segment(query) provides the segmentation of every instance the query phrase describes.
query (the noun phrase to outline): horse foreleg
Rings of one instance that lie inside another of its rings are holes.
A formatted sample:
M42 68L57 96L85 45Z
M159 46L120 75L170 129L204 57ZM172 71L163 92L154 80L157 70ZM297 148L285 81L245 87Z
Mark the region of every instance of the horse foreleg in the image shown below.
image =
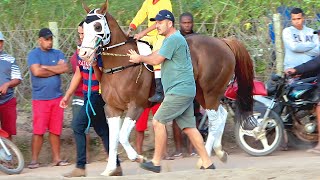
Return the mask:
M135 125L136 121L133 120L129 117L125 117L125 118L120 131L120 136L119 140L122 145L124 148L127 154L129 159L132 161L136 161L138 157L138 155L136 151L133 148L129 142L129 137L131 132Z
M121 120L120 116L118 117L107 118L108 123L109 127L109 156L107 166L105 170L101 173L101 175L106 176L112 176L115 171L117 167L117 153L119 140L119 136L121 124Z

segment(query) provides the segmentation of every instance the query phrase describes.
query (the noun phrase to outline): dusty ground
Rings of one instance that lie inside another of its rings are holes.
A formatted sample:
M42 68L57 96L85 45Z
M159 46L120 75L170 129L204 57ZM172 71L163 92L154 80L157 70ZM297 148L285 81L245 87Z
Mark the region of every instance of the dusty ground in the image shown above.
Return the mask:
M143 180L152 179L171 179L205 179L242 180L246 179L251 180L314 180L320 179L320 156L308 153L304 151L277 151L272 156L258 157L252 157L242 153L235 153L230 155L228 163L224 164L220 162L214 157L212 158L217 168L216 170L196 170L195 165L197 158L193 157L176 159L171 161L167 160L162 162L162 172L157 174L140 169L137 163L126 161L121 164L125 176L121 177L113 177L109 179L145 179ZM26 169L19 175L13 175L9 176L4 174L0 174L0 179L13 179L17 180L24 179L36 180L49 179L68 179L61 176L74 168L74 165L62 167L42 167L34 170ZM87 166L87 178L72 178L75 179L105 179L107 178L99 175L106 167L106 162L100 162L102 161L92 163Z
M220 162L214 157L212 157L218 170L212 171L203 171L195 169L196 157L187 157L169 161L162 161L162 174L154 174L140 169L137 164L128 161L122 148L120 148L120 156L125 177L118 177L114 179L211 179L237 179L268 180L275 179L279 180L304 179L320 179L320 156L315 154L311 154L303 150L277 151L270 156L260 157L252 157L242 152L236 144L234 138L232 119L228 119L223 140L223 146L229 154L229 161L225 164ZM63 167L54 167L50 166L51 158L50 146L46 140L41 152L40 157L41 167L34 170L26 169L19 175L14 175L10 176L0 173L0 179L63 179L61 175L73 169L74 165ZM91 162L87 167L87 171L88 177L82 179L105 179L105 177L99 176L106 166L105 158L105 154L99 140L93 131L91 133ZM26 163L30 162L31 150L30 146L31 142L31 114L26 112L19 112L18 125L18 134L15 138L14 141L20 148L24 155ZM66 109L65 124L62 137L62 157L74 163L75 155L74 139L70 127L70 109ZM150 159L153 151L153 131L146 131L146 141L144 147L146 154ZM169 124L168 128L169 132L169 153L174 152L173 146L171 129ZM133 132L131 141L134 142L134 134Z
M26 164L30 162L31 154L32 125L31 113L27 111L19 110L18 115L17 126L18 132L13 141L16 143L24 155ZM71 108L67 108L65 112L64 125L63 132L61 138L61 153L62 159L67 159L71 162L75 162L75 144L73 136L73 132L70 126L71 121L72 117ZM91 141L90 142L90 154L96 154L90 157L90 161L99 161L105 159L105 155L103 147L100 140L92 128L90 130ZM225 129L225 133L223 139L223 144L225 149L230 153L239 151L235 142L233 128L233 121L230 119L227 124ZM45 139L40 155L39 160L40 164L44 167L50 165L51 159L51 152L50 145L48 141L47 133L44 137ZM144 155L148 157L152 156L154 145L154 139L152 127L151 126L151 122L147 124L149 125L149 129L145 133L145 137L144 148L145 152ZM170 124L167 125L168 133L168 154L173 154L175 150L174 147L174 143L172 139L172 129ZM119 146L120 158L123 160L128 160L125 153L121 146ZM130 137L130 141L132 145L134 145L135 137L135 131L133 130ZM189 156L185 151L184 156Z

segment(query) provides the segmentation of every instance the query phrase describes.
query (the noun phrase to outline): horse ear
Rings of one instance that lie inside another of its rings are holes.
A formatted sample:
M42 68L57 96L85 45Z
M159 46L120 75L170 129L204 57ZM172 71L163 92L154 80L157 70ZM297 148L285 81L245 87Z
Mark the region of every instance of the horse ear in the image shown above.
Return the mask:
M83 2L85 1L82 1L82 5L85 11L88 13L90 12L90 8Z
M106 0L105 4L101 7L99 13L101 14L105 14L107 12L108 8L108 0Z

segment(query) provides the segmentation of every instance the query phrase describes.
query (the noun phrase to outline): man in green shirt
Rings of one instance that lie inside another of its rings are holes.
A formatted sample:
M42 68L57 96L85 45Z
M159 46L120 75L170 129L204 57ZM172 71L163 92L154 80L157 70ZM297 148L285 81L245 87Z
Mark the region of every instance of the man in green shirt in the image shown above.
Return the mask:
M166 36L162 46L159 51L155 51L151 55L147 56L138 55L134 50L129 50L130 60L128 61L135 63L144 62L152 65L156 65L161 63L162 69L161 75L165 96L164 100L160 106L153 119L153 123L155 134L155 152L152 160L147 162L141 163L140 167L144 169L158 173L161 171L160 161L163 154L167 136L165 124L175 119L178 125L188 137L197 150L203 162L201 169L215 169L205 149L202 137L196 127L193 106L193 101L196 93L196 89L190 53L189 48L185 39L174 27L174 16L169 10L161 10L156 16L155 18L151 18L152 21L156 21L156 27L160 35Z

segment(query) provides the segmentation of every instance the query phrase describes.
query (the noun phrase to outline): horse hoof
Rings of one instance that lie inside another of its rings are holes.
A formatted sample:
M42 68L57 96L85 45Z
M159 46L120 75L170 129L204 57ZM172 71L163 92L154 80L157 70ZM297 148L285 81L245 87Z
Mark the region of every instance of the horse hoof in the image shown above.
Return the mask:
M228 159L228 153L224 151L221 152L223 153L217 154L217 157L224 163L226 163Z
M147 158L141 155L138 155L136 159L132 160L132 162L143 163L147 161Z
M99 175L106 176L122 176L123 174L121 166L118 166L116 169L112 170L106 170Z

